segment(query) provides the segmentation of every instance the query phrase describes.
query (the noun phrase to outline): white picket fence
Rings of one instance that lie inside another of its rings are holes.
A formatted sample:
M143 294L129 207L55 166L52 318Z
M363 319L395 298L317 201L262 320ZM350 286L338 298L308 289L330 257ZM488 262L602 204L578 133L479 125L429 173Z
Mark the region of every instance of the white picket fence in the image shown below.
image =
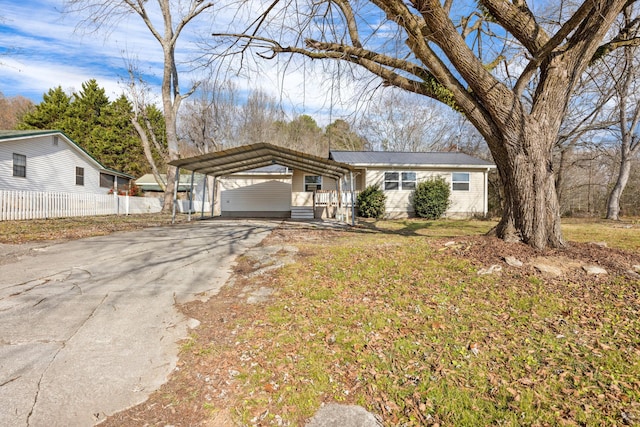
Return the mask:
M0 190L0 221L84 216L107 215L123 215L145 213L156 213L161 211L162 201L156 198L134 197L103 194L83 194L51 192L12 191Z

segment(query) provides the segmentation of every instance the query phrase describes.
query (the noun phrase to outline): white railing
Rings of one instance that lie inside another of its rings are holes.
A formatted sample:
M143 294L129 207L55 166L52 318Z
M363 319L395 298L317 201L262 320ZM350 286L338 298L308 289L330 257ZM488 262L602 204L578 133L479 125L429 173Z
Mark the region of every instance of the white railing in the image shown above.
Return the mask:
M50 192L13 191L0 190L0 221L11 220L43 219L48 218L123 214L124 215L140 213L156 213L161 211L162 203L160 199L152 198L123 196L102 194L85 194Z
M338 206L338 191L317 191L315 194L315 206ZM351 206L351 192L341 192L342 202L342 206L349 207ZM355 192L353 198L354 196L354 202L359 192Z

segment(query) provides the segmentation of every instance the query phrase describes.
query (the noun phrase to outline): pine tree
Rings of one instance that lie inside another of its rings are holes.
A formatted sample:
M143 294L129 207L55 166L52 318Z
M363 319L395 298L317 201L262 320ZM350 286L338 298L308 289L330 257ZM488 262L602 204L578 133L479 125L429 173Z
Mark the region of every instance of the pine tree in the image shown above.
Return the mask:
M35 107L33 111L24 115L16 128L24 130L33 129L64 130L65 122L68 118L71 101L70 97L63 91L61 86L51 89L43 95L43 101Z

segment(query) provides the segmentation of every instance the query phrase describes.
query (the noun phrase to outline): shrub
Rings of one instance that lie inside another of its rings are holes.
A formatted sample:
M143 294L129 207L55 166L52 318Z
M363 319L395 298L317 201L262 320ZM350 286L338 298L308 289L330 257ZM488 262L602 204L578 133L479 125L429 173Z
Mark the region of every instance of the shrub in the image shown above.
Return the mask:
M450 189L449 185L445 179L441 177L436 177L418 184L413 194L413 206L416 215L420 217L434 220L440 218L446 211L450 204L449 195L450 197Z
M370 218L381 218L385 212L385 208L386 196L380 188L379 185L370 185L357 196L357 206L360 216Z

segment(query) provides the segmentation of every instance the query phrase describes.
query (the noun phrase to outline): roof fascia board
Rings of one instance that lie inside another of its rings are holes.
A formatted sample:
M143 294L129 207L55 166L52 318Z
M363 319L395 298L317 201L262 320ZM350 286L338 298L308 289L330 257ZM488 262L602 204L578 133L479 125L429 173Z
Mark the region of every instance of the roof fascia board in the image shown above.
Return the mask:
M478 165L456 164L405 164L401 163L397 164L383 163L369 164L359 163L357 164L352 164L352 166L360 168L395 168L428 169L483 169L481 170L497 168L495 167L497 166L488 164L486 165Z

